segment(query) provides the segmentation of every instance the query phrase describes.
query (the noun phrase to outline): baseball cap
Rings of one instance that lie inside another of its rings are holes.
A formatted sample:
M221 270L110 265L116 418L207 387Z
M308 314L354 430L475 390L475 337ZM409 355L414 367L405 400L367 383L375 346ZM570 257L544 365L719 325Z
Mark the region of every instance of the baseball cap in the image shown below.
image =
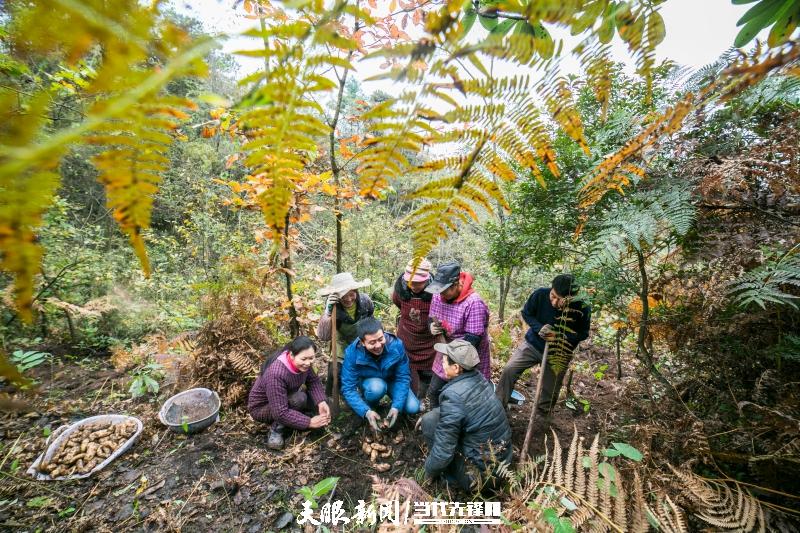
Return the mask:
M459 262L448 262L438 266L432 282L425 288L425 291L434 294L438 294L445 290L458 280L461 272L461 268Z
M453 361L466 370L471 370L477 366L479 362L479 356L477 351L473 345L467 341L462 339L456 339L448 344L442 343L437 343L433 346L436 351L447 355Z

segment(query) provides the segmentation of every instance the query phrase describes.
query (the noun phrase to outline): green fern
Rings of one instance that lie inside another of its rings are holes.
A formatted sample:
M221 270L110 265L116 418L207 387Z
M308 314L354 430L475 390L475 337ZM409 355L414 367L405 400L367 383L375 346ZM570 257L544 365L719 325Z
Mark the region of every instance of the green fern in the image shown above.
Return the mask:
M673 237L684 237L692 227L695 220L695 211L688 188L683 185L676 185L666 190L660 189L634 194L629 202L607 213L606 217L600 222L600 227L586 265L588 270L619 262L631 250L645 250L655 245L657 241Z
M784 254L780 255L772 253L768 254L762 265L744 274L737 279L729 283L728 293L736 304L743 308L755 304L765 309L767 305L789 306L795 309L800 309L796 302L800 296L787 292L788 287L800 288L800 257L797 253L800 248L796 246Z
M787 334L781 339L779 343L769 348L771 353L778 361L780 358L796 362L800 362L800 335Z

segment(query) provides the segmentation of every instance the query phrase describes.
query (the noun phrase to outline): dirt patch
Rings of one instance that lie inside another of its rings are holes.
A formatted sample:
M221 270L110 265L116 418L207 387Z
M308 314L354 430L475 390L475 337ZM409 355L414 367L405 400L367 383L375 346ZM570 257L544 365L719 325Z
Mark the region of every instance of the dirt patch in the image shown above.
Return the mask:
M40 394L31 398L33 412L8 414L0 418L0 441L4 449L0 481L0 528L50 528L54 530L231 531L262 531L293 527L287 513L296 516L302 508L302 497L296 491L331 476L341 478L331 499L344 501L344 508L351 512L360 500L371 500L372 474L390 480L406 477L422 482L425 448L421 435L412 430L416 417L404 418L379 441L391 445L391 455L372 461L362 446L372 431L348 410L343 410L329 429L287 434L285 449L277 453L265 448L268 426L254 422L241 407L232 411L223 403L220 421L198 435L189 436L173 433L159 423L156 415L162 401L178 391L171 388L163 391L158 401L133 401L127 397L128 376L113 371L109 363L93 359L88 367L74 360L56 360L52 367L36 369L36 377L41 383ZM136 416L144 423L144 433L134 447L104 470L88 479L57 482L36 482L23 473L44 448L45 436L59 426L95 414L118 413ZM607 425L620 385L612 379L594 383L591 376L575 377L572 387L591 400L591 411L576 413L559 405L549 418L538 420L531 453L540 455L553 430L563 443L571 438L574 426L587 438ZM531 403L509 410L516 458L523 443ZM454 500L470 501L470 495L444 492L443 486L424 483L426 490ZM519 383L518 388L532 399L532 392ZM379 473L377 464L389 464L388 470ZM191 410L187 416L199 416L206 411Z
M170 423L174 424L187 423L191 423L206 419L214 413L215 407L208 402L197 399L176 401L170 406L165 415L165 419Z

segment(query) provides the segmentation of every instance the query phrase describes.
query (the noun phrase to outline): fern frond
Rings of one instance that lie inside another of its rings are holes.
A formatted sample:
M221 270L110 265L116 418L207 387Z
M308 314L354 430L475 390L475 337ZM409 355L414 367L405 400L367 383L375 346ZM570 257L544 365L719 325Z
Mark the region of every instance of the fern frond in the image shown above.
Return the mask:
M33 278L42 254L34 239L41 215L51 201L57 182L51 173L70 146L90 141L93 137L110 152L116 150L138 150L138 173L158 173L158 156L145 153L150 143L163 144L165 140L161 132L172 119L150 107L162 88L175 76L204 74L202 58L214 46L211 41L190 41L185 33L159 17L156 10L144 7L134 0L111 3L100 0L54 0L54 2L14 3L9 5L12 51L29 59L47 54L49 61L63 61L69 66L75 64L96 48L103 51L102 60L80 89L94 101L83 121L52 134L43 118L54 101L48 86L37 90L20 107L18 98L21 93L8 86L0 89L4 126L0 131L0 184L0 252L3 258L3 269L14 274L18 309L22 317L29 320ZM118 215L145 265L147 261L139 235L148 222L154 179L141 181L142 191L116 195L115 201L127 213ZM158 70L147 66L149 57L161 62ZM20 195L13 207L8 202Z
M572 52L577 56L586 76L586 83L591 87L600 106L601 112L601 120L605 122L611 95L612 73L613 63L611 59L611 47L607 44L603 44L594 36L590 36L578 45Z
M629 140L623 147L613 154L605 158L593 171L591 176L586 180L581 189L579 199L579 207L585 208L595 204L610 190L617 190L621 192L621 187L627 184L625 174L617 170L625 164L632 164L631 160L638 156L643 149L652 145L662 137L676 131L681 125L691 109L694 99L694 95L690 93L674 105L666 109L638 134Z
M668 531L678 533L688 533L688 530L683 512L672 500L668 495L664 495L664 499L657 508L657 515L661 523L662 527Z
M190 101L154 96L148 103L133 107L124 115L99 127L86 138L89 143L105 147L91 159L99 171L99 178L106 188L107 203L123 232L127 234L147 276L151 272L141 231L149 227L153 200L161 179L161 175L169 166L168 150L174 138L169 134L178 127L179 123L171 118L184 119L189 117L179 106L193 110L196 106Z
M634 470L633 497L632 504L629 515L630 519L630 531L633 533L647 533L650 529L650 525L647 519L647 514L649 510L645 502L641 479L638 472Z
M703 85L697 93L689 91L675 105L664 110L621 148L598 164L584 183L580 195L580 208L586 208L595 204L610 191L615 190L621 191L625 183L617 169L639 157L643 150L656 144L660 139L677 131L682 125L691 110L719 101L726 101L761 82L766 76L784 73L796 76L800 69L800 41L790 41L779 49L764 55L758 46L749 57L739 53L737 57L723 68L712 82ZM646 54L651 50L648 43L642 50L640 69L649 70L651 63ZM716 64L706 69L704 77L714 75L722 65ZM653 17L658 13L653 10L649 16Z
M594 507L597 507L599 503L598 496L598 485L599 473L598 466L599 444L599 435L596 434L590 447L588 456L589 462L588 476L586 484L587 489L586 498L587 502Z
M558 485L564 486L564 478L563 474L564 472L562 458L563 450L555 430L551 430L553 437L553 459L552 459L554 475L553 476L553 482Z
M693 227L695 220L695 209L691 202L691 192L683 185L672 186L635 194L630 201L611 212L600 222L600 229L593 248L586 262L587 268L597 268L604 265L612 265L619 262L629 250L640 250L643 245L652 246L656 240L669 238L671 236L682 237Z
M577 492L575 476L576 464L576 458L578 457L579 443L577 428L574 426L573 436L567 455L565 476L562 482L566 489L572 491ZM582 475L582 469L578 469L578 473Z
M783 287L788 285L796 287L800 287L800 248L795 247L776 258L768 256L763 264L728 283L728 293L740 307L746 307L754 303L765 309L769 303L788 306L798 310L797 301L800 296L786 292Z
M700 478L691 472L670 467L675 477L676 486L692 505L695 516L709 524L723 530L732 530L751 531L756 530L765 532L766 524L764 512L759 500L755 498L741 486L737 484L732 488L723 483L709 482Z

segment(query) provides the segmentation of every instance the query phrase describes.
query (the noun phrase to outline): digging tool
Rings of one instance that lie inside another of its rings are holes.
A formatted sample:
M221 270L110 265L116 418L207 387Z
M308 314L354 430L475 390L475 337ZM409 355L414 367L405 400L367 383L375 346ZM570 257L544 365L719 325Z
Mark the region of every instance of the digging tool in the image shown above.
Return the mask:
M522 452L523 457L529 456L529 448L536 416L542 388L545 369L546 369L548 352L549 342L546 342L542 358L537 388L534 400L531 408L531 412L523 445Z
M331 328L331 364L333 384L332 397L332 401L333 405L331 407L333 417L337 416L339 412L339 383L338 360L337 321L337 306L334 305L331 312Z

